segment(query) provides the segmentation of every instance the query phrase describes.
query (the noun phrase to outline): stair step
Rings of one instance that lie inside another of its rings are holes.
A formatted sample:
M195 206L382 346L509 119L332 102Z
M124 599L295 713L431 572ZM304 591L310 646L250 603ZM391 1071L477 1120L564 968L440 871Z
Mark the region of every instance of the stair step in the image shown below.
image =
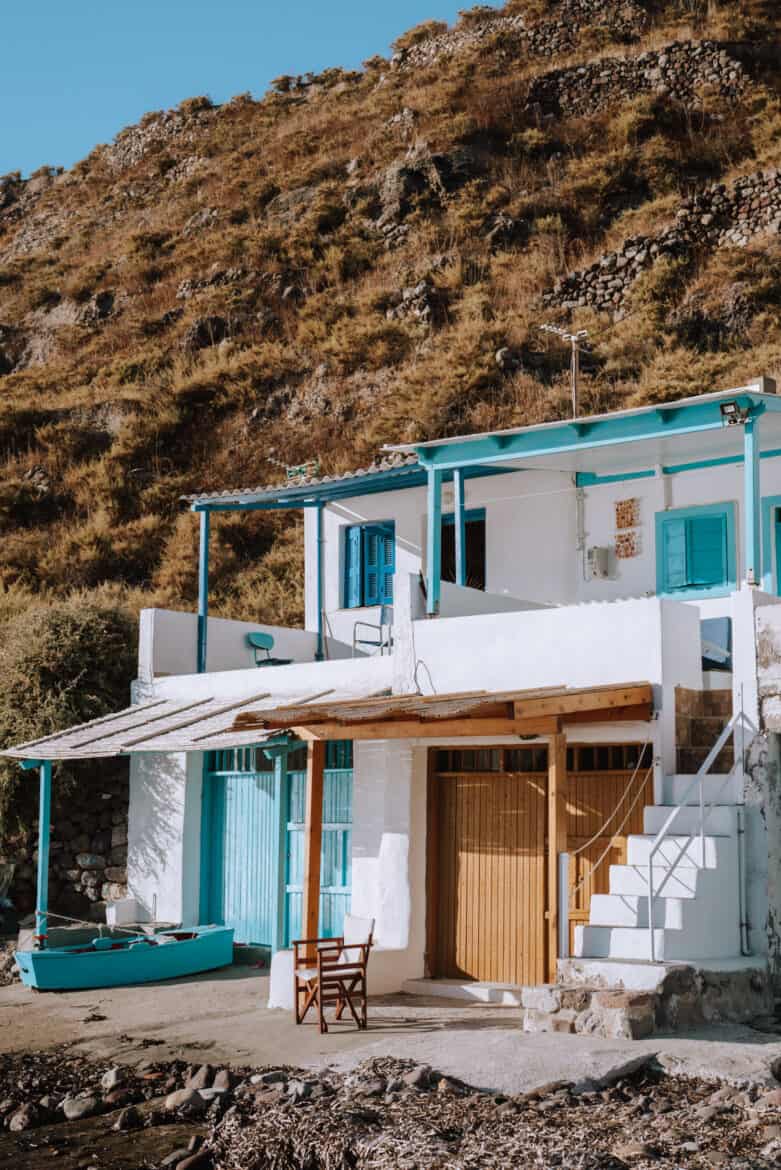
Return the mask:
M663 928L654 928L655 959L661 961L676 961L732 957L739 954L739 934L736 915L734 925L717 930L704 928L699 931ZM595 925L575 927L575 957L646 960L650 958L650 941L648 928Z
M665 837L659 844L654 855L654 865L669 866L715 868L721 859L725 859L731 856L736 844L733 837L709 834L704 837L704 857L699 836L682 835L676 834ZM642 835L630 835L627 840L627 862L631 865L643 865L647 863L655 841L655 835L644 834Z
M709 774L704 778L703 787L706 803L716 801L720 804L731 805L743 803L743 781L738 769L728 777L722 774ZM666 804L679 806L685 797L687 805L695 806L699 805L699 792L695 774L677 774L665 776L663 780L663 799ZM691 786L692 792L686 795Z
M711 871L698 869L690 866L680 867L657 867L654 863L654 881L655 889L661 892L661 896L693 899L700 894L705 880ZM648 866L618 865L610 865L609 884L610 893L622 897L647 895Z
M722 804L713 807L706 815L706 833L716 836L731 836L735 830L735 811L733 806ZM686 806L679 809L670 827L669 832L679 834L699 834L700 812L698 803L696 806ZM661 829L676 806L672 805L645 806L643 814L643 826L646 833L656 835Z
M648 896L609 894L598 894L591 896L589 925L600 926L623 926L635 928L648 928ZM654 899L654 926L672 929L686 929L687 915L693 913L701 913L701 906L691 898L681 898L662 896Z

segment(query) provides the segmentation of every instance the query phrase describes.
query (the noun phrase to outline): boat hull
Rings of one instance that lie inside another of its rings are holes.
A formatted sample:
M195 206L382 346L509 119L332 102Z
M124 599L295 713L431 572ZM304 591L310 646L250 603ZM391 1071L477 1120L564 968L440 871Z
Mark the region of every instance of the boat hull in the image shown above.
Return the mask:
M126 986L179 978L230 965L233 957L233 928L219 926L206 926L165 932L152 936L140 935L120 943L106 941L103 946L69 947L17 952L15 956L23 984L41 990L71 990Z

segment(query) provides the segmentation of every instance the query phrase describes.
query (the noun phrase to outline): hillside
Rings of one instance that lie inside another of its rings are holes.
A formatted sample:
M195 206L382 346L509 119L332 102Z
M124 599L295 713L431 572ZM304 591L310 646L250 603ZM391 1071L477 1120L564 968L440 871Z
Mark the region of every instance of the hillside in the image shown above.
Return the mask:
M760 372L781 373L781 112L777 63L781 20L773 0L721 4L696 0L510 0L504 9L472 8L451 29L430 20L399 39L390 58L371 58L361 71L279 79L259 102L243 94L218 108L199 96L146 117L63 174L46 166L24 181L16 174L0 178L0 600L15 612L36 595L91 595L128 604L191 605L195 590L195 523L178 502L184 491L277 482L284 466L316 458L325 472L367 464L380 443L537 421L567 413L567 351L538 327L549 320L589 329L593 349L584 362L583 411L589 412L729 386ZM213 612L285 623L301 619L300 520L291 514L224 517L215 540Z

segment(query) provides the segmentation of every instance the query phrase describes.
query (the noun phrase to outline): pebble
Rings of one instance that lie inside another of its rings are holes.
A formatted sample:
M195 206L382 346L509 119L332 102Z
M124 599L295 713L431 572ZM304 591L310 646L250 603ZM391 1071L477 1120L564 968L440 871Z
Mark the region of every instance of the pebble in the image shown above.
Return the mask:
M65 1118L69 1121L80 1120L94 1115L99 1110L99 1102L97 1098L88 1093L83 1093L73 1097L66 1097L62 1107Z
M101 1080L101 1088L108 1093L124 1084L127 1079L127 1070L119 1066L115 1066L108 1070L103 1076Z
M185 1109L195 1114L203 1113L207 1106L207 1102L198 1090L186 1087L168 1094L165 1101L165 1109L169 1112Z
M8 1129L12 1132L22 1132L35 1126L39 1120L39 1109L32 1103L27 1103L23 1105L12 1114L8 1123Z
M132 1105L125 1108L121 1111L114 1124L113 1129L122 1132L133 1130L143 1126L143 1120L137 1109Z
M210 1065L204 1063L186 1082L186 1088L197 1090L205 1088L211 1085L214 1075L214 1071Z
M426 1065L419 1065L403 1076L404 1085L421 1089L427 1088L430 1082L431 1070L430 1066Z

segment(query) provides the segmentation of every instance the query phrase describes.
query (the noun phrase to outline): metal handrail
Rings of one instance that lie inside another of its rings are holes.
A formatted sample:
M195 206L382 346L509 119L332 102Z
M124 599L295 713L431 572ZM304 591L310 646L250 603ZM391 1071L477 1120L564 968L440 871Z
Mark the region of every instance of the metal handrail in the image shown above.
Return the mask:
M741 768L745 751L745 730L747 726L752 733L756 730L742 710L733 715L722 731L678 803L671 811L653 841L647 862L648 870L647 884L648 888L648 921L650 960L655 961L654 902L662 887L655 893L653 885L653 861L671 826L683 808L687 807L688 798L695 788L699 787L699 827L701 866L705 867L705 825L717 801L712 799L706 810L703 782L724 746L740 725L741 731ZM726 784L732 777L737 767L737 759L716 795L720 796ZM690 841L696 834L689 834Z

